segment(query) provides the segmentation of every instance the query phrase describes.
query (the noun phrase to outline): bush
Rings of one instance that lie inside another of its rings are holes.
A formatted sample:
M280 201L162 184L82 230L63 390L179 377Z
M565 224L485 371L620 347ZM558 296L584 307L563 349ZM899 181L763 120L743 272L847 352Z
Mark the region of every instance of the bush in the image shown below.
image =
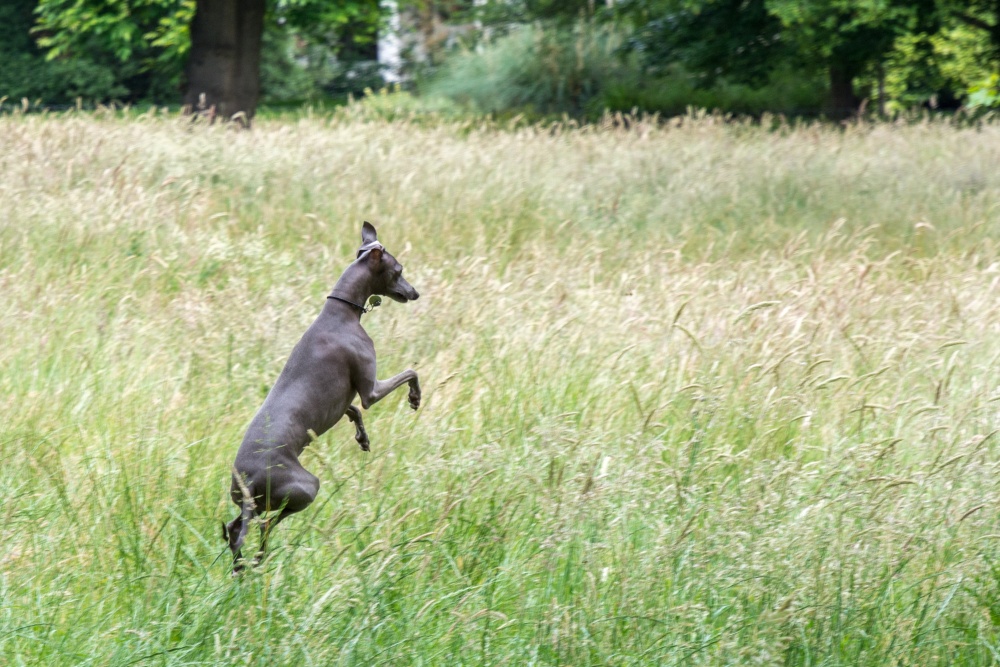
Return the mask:
M4 65L0 70L0 97L8 97L11 101L26 98L32 101L39 100L48 105L71 104L77 97L89 101L120 99L128 95L128 89L120 83L115 73L112 69L84 59L57 61L46 61L43 57L25 53L3 54Z
M98 100L103 101L122 98L129 93L114 69L83 56L70 60L47 61L31 38L35 4L34 0L8 0L0 5L0 98L6 97L16 102L26 98L33 102L39 100L48 105L72 104L78 96L88 101Z
M776 112L794 115L810 115L820 112L825 96L825 82L787 69L776 71L765 85L759 87L718 81L710 87L701 87L693 76L677 66L655 76L645 76L636 56L622 56L626 34L609 29L580 24L573 28L543 28L537 25L523 26L504 36L484 43L474 50L454 54L422 90L432 95L447 97L474 110L487 113L526 112L530 115L560 113L596 118L606 111L638 111L668 116L683 114L691 107L748 115Z
M604 92L599 105L603 110L628 112L633 110L670 116L684 114L690 107L743 115L759 115L767 112L794 115L814 115L821 111L825 96L824 82L789 71L777 71L766 84L757 88L742 84L735 84L720 80L710 87L698 87L693 77L679 68L674 68L665 75L652 80L625 79L611 83Z
M568 113L581 116L615 81L636 79L638 69L632 60L619 56L624 37L612 29L580 24L572 28L545 29L536 25L521 26L496 40L483 42L475 49L454 54L424 88L429 94L444 96L483 112L524 111L543 113Z

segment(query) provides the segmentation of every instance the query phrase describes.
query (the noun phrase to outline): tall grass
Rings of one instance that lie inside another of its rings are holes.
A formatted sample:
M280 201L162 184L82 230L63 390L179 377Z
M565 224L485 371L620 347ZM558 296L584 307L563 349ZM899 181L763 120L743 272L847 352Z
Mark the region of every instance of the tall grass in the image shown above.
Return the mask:
M263 121L250 133L149 115L127 119L74 114L0 118L0 490L0 662L12 665L448 665L989 664L997 659L1000 617L998 387L1000 126L961 129L944 124L788 127L772 132L695 117L665 127L634 119L627 125L498 129L480 125L366 122L346 116ZM412 364L421 373L425 405L412 414L401 392L376 405L366 416L373 452L359 452L348 424L338 425L303 455L323 484L315 504L277 529L267 563L239 579L231 578L218 524L235 513L227 498L229 467L245 425L356 247L361 219L371 219L423 297L411 305L388 304L365 318L384 376Z

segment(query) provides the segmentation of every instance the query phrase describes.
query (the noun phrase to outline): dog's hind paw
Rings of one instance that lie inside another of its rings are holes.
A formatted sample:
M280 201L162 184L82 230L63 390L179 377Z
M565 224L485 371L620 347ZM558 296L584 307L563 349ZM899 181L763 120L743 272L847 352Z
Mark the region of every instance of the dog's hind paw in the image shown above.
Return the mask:
M370 451L370 443L367 434L363 432L358 432L355 437L355 438L359 445L361 450L366 452Z

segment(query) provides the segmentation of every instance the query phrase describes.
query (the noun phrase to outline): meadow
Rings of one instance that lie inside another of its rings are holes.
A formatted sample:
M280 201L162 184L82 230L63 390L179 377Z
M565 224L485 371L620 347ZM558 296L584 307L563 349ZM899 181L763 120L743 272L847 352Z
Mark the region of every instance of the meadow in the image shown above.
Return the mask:
M388 120L352 111L261 119L249 133L161 114L6 115L0 123L0 665L986 665L1000 661L1000 124L921 121L886 124L757 126L695 115L676 121L611 118L594 125L501 126L477 121ZM275 530L266 562L234 579L219 526L237 513L228 496L230 465L247 423L359 244L361 220L371 220L422 296L412 304L387 303L362 319L378 350L381 378L411 366L420 373L424 401L415 414L400 390L365 413L373 451L361 452L345 419L306 451L302 462L323 481L316 503Z

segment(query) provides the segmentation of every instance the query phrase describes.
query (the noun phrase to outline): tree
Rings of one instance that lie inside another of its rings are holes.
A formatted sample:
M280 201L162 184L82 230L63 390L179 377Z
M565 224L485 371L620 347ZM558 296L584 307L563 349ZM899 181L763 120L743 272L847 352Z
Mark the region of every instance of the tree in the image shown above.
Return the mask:
M628 0L618 6L618 13L636 26L631 47L640 53L653 68L669 62L679 62L700 77L703 83L709 84L720 78L742 83L759 84L765 82L773 69L790 55L788 46L782 38L782 26L780 20L769 12L765 0Z
M72 104L77 97L92 98L122 97L128 91L121 81L128 76L127 68L118 68L106 62L99 61L99 54L91 53L71 61L47 60L42 51L31 37L31 29L35 20L36 0L7 0L0 5L0 97L16 101L26 98L30 101L43 100L48 104Z
M828 74L830 98L828 112L836 118L855 114L861 99L855 88L855 81L868 67L880 65L898 37L907 33L936 30L936 8L932 0L768 0L768 10L780 20L788 39L796 44L799 57L824 68Z
M189 44L187 27L194 12L195 0L38 0L35 10L36 22L33 32L49 61L69 63L94 60L110 65L117 64L123 79L148 78L144 85L137 81L127 81L135 93L150 95L150 86L154 87L153 97L179 85Z
M993 53L993 66L1000 64L1000 0L943 0L943 9L955 18L969 26L985 32L989 37Z
M791 65L794 69L826 73L829 91L827 113L837 118L856 113L862 97L855 88L859 76L880 67L900 36L916 32L934 32L938 15L934 0L623 0L618 10L636 27L636 48L646 54L647 59L680 63L708 84L719 78L754 85L764 83L779 67Z
M260 59L266 6L264 0L199 0L190 27L190 52L185 70L186 80L184 103L188 108L203 108L224 118L241 117L245 125L253 117L260 95Z
M240 117L247 124L254 114L260 95L260 63L265 22L281 20L299 26L310 35L338 35L344 25L368 22L375 26L380 18L378 0L340 0L335 3L328 0L38 0L36 33L40 44L52 59L74 58L97 47L123 62L138 62L143 69L160 73L183 88L183 101L190 109L203 109L224 118Z
M1000 0L941 0L941 10L968 26L984 32L988 37L990 42L994 67L1000 65Z

